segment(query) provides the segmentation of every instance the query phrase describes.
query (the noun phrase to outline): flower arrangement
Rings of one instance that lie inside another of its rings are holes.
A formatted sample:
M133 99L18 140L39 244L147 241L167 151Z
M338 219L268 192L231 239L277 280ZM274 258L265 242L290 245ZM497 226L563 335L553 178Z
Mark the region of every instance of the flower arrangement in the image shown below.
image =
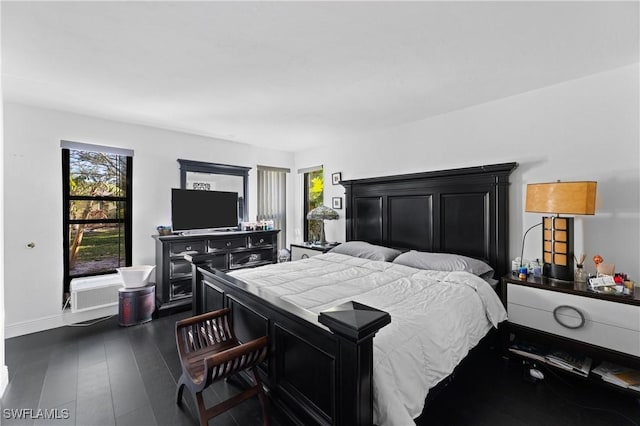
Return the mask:
M596 271L598 269L598 265L599 265L605 260L598 254L593 257L593 261L596 267Z

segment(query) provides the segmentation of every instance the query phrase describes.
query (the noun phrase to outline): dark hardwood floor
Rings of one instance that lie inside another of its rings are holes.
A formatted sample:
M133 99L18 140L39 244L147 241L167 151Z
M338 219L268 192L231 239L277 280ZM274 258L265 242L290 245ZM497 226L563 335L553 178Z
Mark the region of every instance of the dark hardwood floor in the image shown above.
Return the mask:
M140 325L125 328L117 326L117 317L89 327L66 327L6 340L6 361L10 375L10 383L2 399L2 425L17 425L195 425L197 421L190 397L185 395L186 406L182 409L176 405L174 398L177 380L181 372L174 337L174 322L190 314L180 313ZM640 425L640 403L630 395L600 387L569 375L545 371L545 381L530 383L522 379L522 366L516 361L506 361L491 350L477 354L461 367L450 384L430 402L422 416L416 420L418 425L631 425ZM216 425L260 425L262 418L257 398L253 398L210 422ZM9 418L10 409L49 409L68 410L68 418L54 420ZM239 391L234 381L213 384L206 392L208 402L218 401ZM289 424L288 420L271 405L272 423L277 426Z
M65 327L6 340L6 361L10 376L10 383L2 399L2 425L69 425L85 426L128 425L135 426L158 425L198 425L196 413L190 394L185 390L182 410L175 402L176 383L181 373L181 369L175 342L174 324L177 320L189 316L187 311L144 324L128 327L119 327L115 317L89 327ZM262 424L262 414L257 398L253 398L217 417L210 424L233 426ZM7 419L7 409L59 409L60 418L65 408L70 418L53 420ZM205 401L210 405L235 394L240 390L234 380L215 383L205 391ZM273 425L285 425L289 423L271 406Z
M522 360L505 359L493 350L485 350L474 354L461 365L450 384L428 404L424 412L416 421L417 426L463 425L520 426L640 426L640 399L631 394L597 384L579 376L542 365L535 365L544 375L544 380L533 381L528 373L530 366L524 366Z

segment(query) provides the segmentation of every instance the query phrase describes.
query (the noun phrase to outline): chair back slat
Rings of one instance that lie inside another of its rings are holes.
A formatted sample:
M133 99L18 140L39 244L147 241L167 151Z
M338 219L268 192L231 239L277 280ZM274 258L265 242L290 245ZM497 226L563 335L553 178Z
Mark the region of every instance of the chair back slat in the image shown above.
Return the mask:
M215 324L215 336L217 340L218 341L224 341L230 339L230 337L229 333L225 333L225 328L226 316L222 318L217 318Z
M201 328L199 323L191 326L192 331L191 331L193 338L193 349L194 351L202 348L205 346L202 333L200 329Z
M267 348L263 347L228 361L220 363L211 369L211 380L214 381L227 377L252 366L261 363L266 358Z
M232 328L229 320L230 316L225 316L224 319L223 329L229 338L235 338L235 334L233 332L233 328Z
M218 327L216 323L217 322L213 320L211 321L207 321L205 324L207 330L207 334L210 345L211 344L218 342L222 340L220 335L218 331Z

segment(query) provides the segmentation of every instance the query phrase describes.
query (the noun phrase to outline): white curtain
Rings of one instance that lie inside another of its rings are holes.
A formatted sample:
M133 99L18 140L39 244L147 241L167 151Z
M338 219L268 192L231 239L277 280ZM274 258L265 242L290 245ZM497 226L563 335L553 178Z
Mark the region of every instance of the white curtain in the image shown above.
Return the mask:
M257 220L274 220L274 229L279 229L278 240L278 249L286 248L286 177L290 170L286 169L257 165L258 177L258 207Z

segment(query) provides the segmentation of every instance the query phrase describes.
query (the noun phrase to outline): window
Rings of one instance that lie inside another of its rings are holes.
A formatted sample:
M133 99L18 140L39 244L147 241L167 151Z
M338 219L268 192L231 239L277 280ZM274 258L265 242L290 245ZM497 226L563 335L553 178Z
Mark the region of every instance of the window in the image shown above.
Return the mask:
M116 267L131 266L132 184L132 151L62 141L63 188L64 281L64 299L68 297L70 280L74 278L115 272Z
M323 205L323 190L324 186L323 169L321 168L316 168L304 172L304 240L312 242L315 241L319 241L321 237L321 222L317 221L310 221L306 219L307 213L317 207Z
M278 238L278 248L284 248L286 245L286 177L290 170L286 169L263 166L257 165L258 177L258 209L257 220L274 220L274 229L279 229Z

